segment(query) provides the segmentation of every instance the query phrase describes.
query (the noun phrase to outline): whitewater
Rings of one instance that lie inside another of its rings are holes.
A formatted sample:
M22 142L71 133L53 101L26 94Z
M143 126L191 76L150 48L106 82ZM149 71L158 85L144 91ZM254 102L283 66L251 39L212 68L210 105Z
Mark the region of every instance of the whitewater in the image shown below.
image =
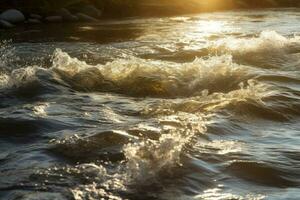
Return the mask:
M55 27L46 34L41 26L40 31L30 32L37 40L28 42L26 30L21 30L10 38L3 38L0 47L0 199L9 199L197 199L211 200L216 199L298 199L300 195L300 126L299 122L300 112L300 15L297 9L267 10L206 13L176 17L116 20L101 22L94 24L79 24L80 35L72 36L65 32L59 37L53 37L58 33ZM114 33L109 36L103 32Z

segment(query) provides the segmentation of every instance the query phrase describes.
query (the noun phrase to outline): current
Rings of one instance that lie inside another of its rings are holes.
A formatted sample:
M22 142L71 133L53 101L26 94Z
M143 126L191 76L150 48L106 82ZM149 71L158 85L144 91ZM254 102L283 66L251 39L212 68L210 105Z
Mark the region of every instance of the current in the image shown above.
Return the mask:
M0 37L0 199L60 200L135 199L179 200L183 199L210 200L223 200L300 199L300 18L299 9L267 9L269 10L219 12L169 17L119 20L108 20L90 24L52 25L37 25L29 29L24 27Z

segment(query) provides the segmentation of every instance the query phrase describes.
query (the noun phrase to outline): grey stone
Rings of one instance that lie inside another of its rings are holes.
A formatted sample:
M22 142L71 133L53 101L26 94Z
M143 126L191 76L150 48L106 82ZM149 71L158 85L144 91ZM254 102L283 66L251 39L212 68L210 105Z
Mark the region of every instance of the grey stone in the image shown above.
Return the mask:
M4 20L11 23L16 23L25 21L25 17L22 12L18 11L20 10L12 9L10 9L5 11L0 15L0 19Z
M80 21L93 22L98 22L98 20L97 19L82 13L77 13L76 15L79 19Z
M95 7L96 6L89 5L85 5L87 6L84 6L81 10L82 13L95 18L100 18L102 15L102 11Z
M9 22L8 22L4 20L1 20L0 18L0 27L5 28L12 28L15 26Z
M62 16L49 16L44 19L48 22L61 22L62 20Z

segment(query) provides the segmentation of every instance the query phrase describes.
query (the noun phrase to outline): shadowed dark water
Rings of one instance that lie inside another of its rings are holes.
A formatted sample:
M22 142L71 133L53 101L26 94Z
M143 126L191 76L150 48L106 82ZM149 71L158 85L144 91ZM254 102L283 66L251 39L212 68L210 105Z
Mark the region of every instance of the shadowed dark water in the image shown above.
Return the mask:
M300 47L300 15L297 9L284 10L268 10L216 13L177 17L142 19L131 19L120 21L106 21L96 24L36 26L28 30L25 26L9 32L1 32L3 39L0 48L0 199L210 199L299 199L300 195Z

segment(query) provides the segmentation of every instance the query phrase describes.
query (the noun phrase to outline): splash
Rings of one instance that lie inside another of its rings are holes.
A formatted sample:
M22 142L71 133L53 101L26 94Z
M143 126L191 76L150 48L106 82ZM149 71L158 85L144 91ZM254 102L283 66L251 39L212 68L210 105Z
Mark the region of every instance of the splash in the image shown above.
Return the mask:
M15 50L13 46L11 45L11 41L0 41L0 72L2 71L6 71L10 69L10 63L13 61L18 60L18 57L16 57L14 52Z
M166 116L160 119L161 131L161 137L157 140L147 140L129 144L124 146L124 152L127 162L127 174L132 179L139 183L146 182L154 178L161 172L180 164L180 157L184 150L185 145L187 145L196 134L204 134L206 131L205 118L199 114L196 115L183 113L178 113L175 115Z

